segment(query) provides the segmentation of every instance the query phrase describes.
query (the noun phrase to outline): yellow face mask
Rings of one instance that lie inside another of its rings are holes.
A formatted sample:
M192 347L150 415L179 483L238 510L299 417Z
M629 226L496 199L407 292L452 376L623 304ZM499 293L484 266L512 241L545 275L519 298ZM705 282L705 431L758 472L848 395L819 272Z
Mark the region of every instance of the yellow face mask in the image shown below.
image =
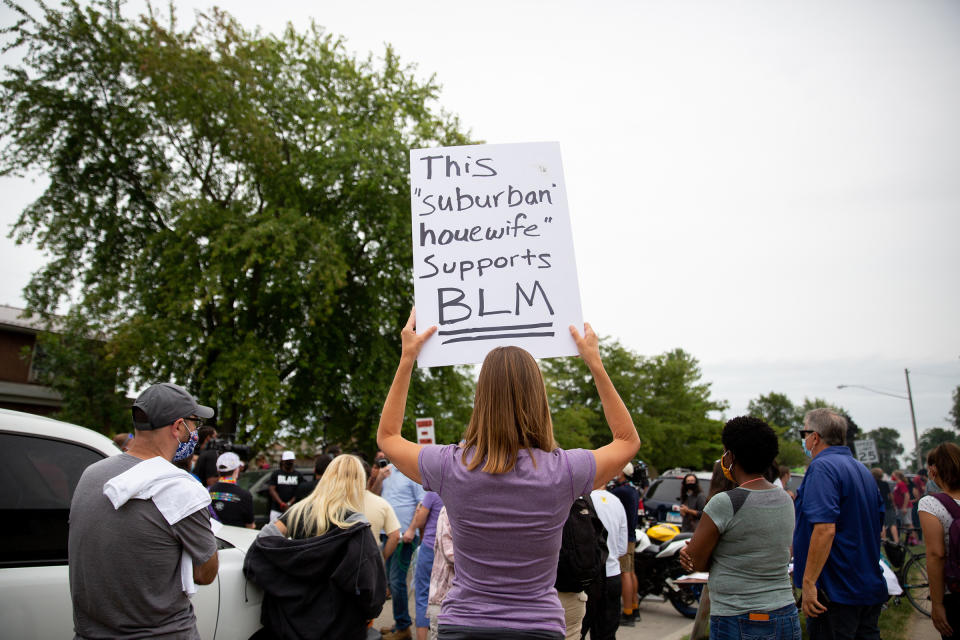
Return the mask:
M725 451L721 457L719 462L720 462L721 469L725 478L731 482L735 482L734 478L731 471L732 463L730 467L724 466L724 458L728 452Z

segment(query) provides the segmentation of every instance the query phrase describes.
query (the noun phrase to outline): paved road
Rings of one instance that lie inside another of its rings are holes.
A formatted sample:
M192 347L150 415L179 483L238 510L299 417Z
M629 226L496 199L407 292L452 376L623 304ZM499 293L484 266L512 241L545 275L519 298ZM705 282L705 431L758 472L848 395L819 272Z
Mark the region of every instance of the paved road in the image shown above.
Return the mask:
M668 602L645 599L640 608L641 621L634 627L621 627L617 633L618 640L677 640L690 633L692 626L692 620L682 617ZM374 623L374 628L378 629L392 624L392 602L388 599L381 614ZM413 595L411 590L409 601L410 605L411 619L415 618L413 603Z

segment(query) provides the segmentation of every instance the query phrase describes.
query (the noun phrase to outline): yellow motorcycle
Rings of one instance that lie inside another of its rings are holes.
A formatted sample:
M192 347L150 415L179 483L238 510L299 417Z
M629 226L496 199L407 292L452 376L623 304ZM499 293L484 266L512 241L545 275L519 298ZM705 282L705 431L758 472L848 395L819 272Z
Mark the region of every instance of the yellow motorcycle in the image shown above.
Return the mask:
M669 601L680 614L691 619L695 617L702 589L701 585L680 585L674 581L685 573L679 562L679 552L692 537L692 533L682 533L679 526L671 523L658 523L650 521L645 529L638 528L636 533L635 570L638 581L638 596L641 603L645 596L652 595L662 596Z

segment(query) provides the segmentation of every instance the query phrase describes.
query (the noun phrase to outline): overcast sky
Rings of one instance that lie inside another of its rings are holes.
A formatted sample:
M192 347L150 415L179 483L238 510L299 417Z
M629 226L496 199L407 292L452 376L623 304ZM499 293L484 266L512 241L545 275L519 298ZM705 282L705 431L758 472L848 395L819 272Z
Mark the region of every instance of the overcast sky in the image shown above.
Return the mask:
M862 427L892 426L902 431L908 451L913 442L907 401L855 389L837 390L837 384L858 384L905 396L904 368L910 368L919 427L945 426L951 392L960 382L960 132L960 3L955 1L635 2L350 2L272 3L232 0L224 5L247 26L278 32L287 21L304 28L311 18L345 40L350 51L378 56L387 42L424 77L436 73L444 109L459 116L474 138L492 143L558 141L562 148L585 320L644 355L681 347L699 359L717 397L730 402L728 417L743 412L749 399L775 389L797 401L815 395L847 408ZM0 303L22 305L20 291L42 259L35 250L2 242ZM39 188L24 181L4 180L0 222L6 229ZM210 3L176 0L182 21Z

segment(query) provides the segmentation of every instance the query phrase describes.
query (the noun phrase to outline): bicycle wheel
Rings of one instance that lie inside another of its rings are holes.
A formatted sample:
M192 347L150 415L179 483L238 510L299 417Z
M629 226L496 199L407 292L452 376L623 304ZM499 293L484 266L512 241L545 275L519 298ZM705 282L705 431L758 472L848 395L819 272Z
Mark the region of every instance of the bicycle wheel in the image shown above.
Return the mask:
M905 594L910 602L916 609L927 617L931 617L931 601L925 559L925 554L917 554L909 559L903 570L902 581Z

